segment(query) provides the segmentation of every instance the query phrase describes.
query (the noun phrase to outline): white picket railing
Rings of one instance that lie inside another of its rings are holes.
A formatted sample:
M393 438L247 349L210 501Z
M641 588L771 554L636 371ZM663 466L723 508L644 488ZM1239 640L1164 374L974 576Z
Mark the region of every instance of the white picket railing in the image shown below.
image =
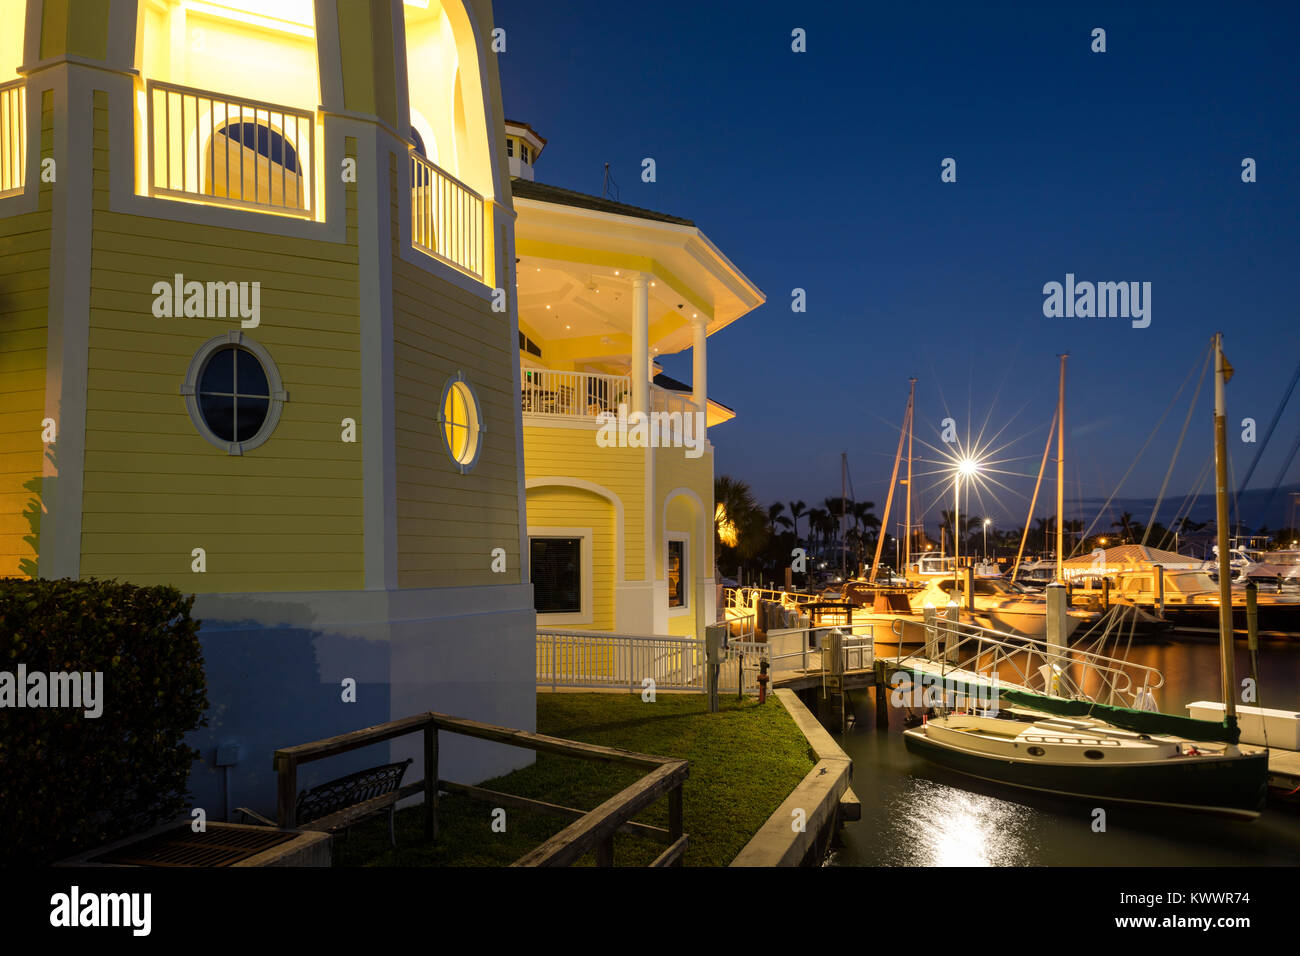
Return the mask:
M704 691L704 640L694 638L659 635L628 635L605 632L539 628L537 632L536 680L539 686L619 689L641 692L646 678L653 679L655 689Z
M415 247L481 280L484 276L484 202L482 196L411 148L410 161L412 197L412 242Z
M315 114L309 111L150 80L147 85L150 195L201 201L309 218L313 215Z
M525 413L572 418L594 418L603 412L617 413L619 404L629 402L630 378L625 376L522 367L521 372L521 396L522 408Z
M539 687L562 688L601 688L640 693L650 678L656 690L705 691L705 643L702 639L661 635L630 635L607 632L538 628L536 650L536 681ZM729 640L719 670L719 692L757 693L760 661L767 660L772 681L820 671L823 667L826 636L831 626L770 631L766 642ZM843 637L844 671L863 670L873 666L873 637L869 634Z
M0 85L0 197L16 194L23 191L25 183L26 137L26 103L25 80L19 79Z

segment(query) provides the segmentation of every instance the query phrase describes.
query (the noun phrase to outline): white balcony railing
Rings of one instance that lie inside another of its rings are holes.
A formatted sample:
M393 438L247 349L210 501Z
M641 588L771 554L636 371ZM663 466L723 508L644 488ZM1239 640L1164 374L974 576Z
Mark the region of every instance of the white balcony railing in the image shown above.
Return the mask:
M0 85L0 197L21 193L25 183L26 133L26 111L25 80L19 79Z
M484 201L479 194L412 150L410 154L412 195L412 243L416 248L457 268L480 280L484 278Z
M689 396L689 394L663 388L659 386L652 386L652 411L673 413L678 411L684 415L700 410Z
M631 405L631 383L630 376L562 371L524 367L521 371L521 402L524 413L571 418L595 418L603 412L617 413L620 404ZM649 411L669 414L680 413L683 417L697 411L697 406L687 394L652 385L650 389L651 406Z
M311 112L152 81L147 86L149 151L149 187L151 196L196 200L308 218L312 216L315 116Z
M524 413L574 418L594 418L602 412L617 413L619 403L627 404L630 400L630 377L623 376L529 368L523 368L521 374L521 400Z

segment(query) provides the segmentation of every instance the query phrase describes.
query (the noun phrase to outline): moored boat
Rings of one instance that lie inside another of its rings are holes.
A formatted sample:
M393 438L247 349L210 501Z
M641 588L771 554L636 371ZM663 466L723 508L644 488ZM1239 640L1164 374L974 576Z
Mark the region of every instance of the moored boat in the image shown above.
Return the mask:
M904 731L907 750L940 766L971 776L1016 787L1084 799L1179 808L1248 820L1257 817L1266 800L1267 751L1240 753L1233 747L1123 729L1095 719L1071 719L998 712L998 716L959 712L927 720L922 726ZM1222 725L1205 721L1207 734L1222 730Z

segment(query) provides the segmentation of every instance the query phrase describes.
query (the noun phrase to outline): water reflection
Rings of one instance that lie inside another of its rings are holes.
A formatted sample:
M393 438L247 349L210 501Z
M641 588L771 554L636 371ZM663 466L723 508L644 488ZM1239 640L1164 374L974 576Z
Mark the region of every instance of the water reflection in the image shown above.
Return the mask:
M1033 815L1026 808L992 797L959 789L929 780L914 778L903 794L905 810L892 822L900 852L898 864L913 866L1002 866L1022 864L1027 856L1023 835Z
M876 730L868 695L862 695L858 724L838 739L854 762L853 787L862 804L862 819L842 828L842 842L828 862L845 866L968 866L1297 865L1300 861L1300 812L1270 806L1256 822L1245 823L1202 815L1116 804L1107 808L1107 830L1095 831L1090 803L1010 788L954 773L907 753L902 738L903 711L891 708L889 730ZM1201 699L1219 700L1218 652L1216 642L1195 640L1132 645L1128 659L1160 668L1167 680L1158 697L1161 711L1186 715L1186 703ZM1300 646L1276 642L1261 646L1259 666L1263 705L1292 708L1300 701ZM1250 673L1248 653L1243 645L1237 651L1238 679ZM878 654L892 656L893 649L877 648Z

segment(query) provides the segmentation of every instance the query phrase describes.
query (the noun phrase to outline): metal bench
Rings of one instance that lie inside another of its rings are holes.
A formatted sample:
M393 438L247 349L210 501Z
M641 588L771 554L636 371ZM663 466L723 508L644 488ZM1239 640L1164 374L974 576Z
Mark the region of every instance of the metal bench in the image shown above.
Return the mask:
M390 842L395 847L394 812L403 777L413 759L409 758L404 761L377 766L341 777L300 792L296 802L296 820L302 829L333 833L346 830L364 818L387 810L389 818ZM238 812L269 826L279 826L275 822L245 807L238 807Z

